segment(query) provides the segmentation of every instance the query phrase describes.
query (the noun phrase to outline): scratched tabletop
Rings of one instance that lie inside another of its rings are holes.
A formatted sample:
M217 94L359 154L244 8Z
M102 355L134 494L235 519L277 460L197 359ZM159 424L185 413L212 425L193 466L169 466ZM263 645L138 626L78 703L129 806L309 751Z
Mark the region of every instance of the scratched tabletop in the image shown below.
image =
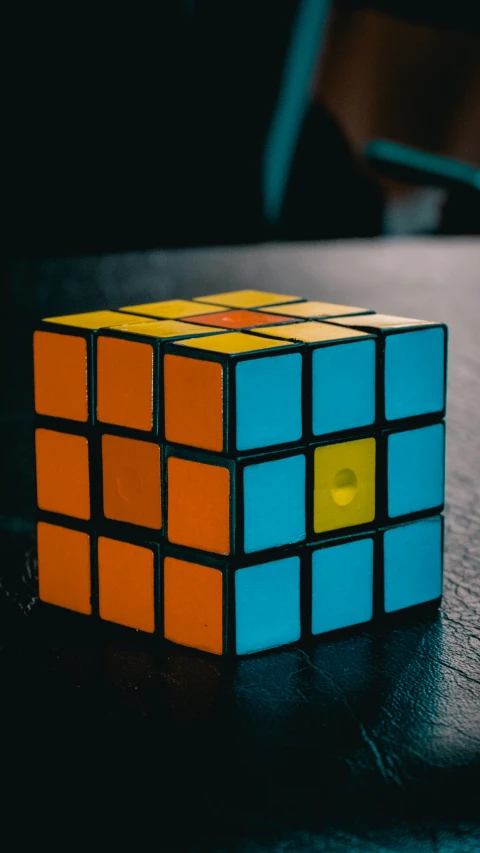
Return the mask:
M109 834L132 823L138 842L142 829L155 827L155 848L161 851L306 851L432 851L479 852L480 840L480 241L423 239L190 250L167 250L87 257L16 261L8 269L9 318L3 325L0 518L0 721L3 746L1 768L13 800L27 819L35 804L48 808L48 822L69 814L78 830L99 806L105 820L109 795L116 800L115 817L107 820ZM117 629L93 629L88 621L74 615L46 612L36 599L32 433L31 328L40 317L178 297L186 297L239 288L265 289L373 308L379 312L443 321L450 326L449 383L447 427L446 543L444 599L439 614L387 630L362 630L346 638L285 649L235 661L217 659Z

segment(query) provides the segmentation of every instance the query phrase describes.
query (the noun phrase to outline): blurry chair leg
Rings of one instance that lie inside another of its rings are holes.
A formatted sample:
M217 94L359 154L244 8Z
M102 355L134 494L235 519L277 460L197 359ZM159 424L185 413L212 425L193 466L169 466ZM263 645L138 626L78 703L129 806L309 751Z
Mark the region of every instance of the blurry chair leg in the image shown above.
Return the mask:
M305 118L297 147L283 206L278 237L289 240L308 240L365 237L377 236L382 232L383 212L383 191L351 149L340 127L326 109L315 103L310 108Z

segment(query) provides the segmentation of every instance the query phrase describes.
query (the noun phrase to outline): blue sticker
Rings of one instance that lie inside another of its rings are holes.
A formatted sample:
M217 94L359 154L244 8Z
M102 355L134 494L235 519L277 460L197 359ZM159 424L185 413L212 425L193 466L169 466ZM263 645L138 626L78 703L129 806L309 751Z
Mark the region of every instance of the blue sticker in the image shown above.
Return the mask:
M306 538L305 487L306 462L304 454L278 460L249 465L244 468L244 548L247 553L298 542Z
M434 425L392 434L388 436L387 455L388 499L388 513L391 518L440 506L444 500L445 430L444 423Z
M445 404L445 332L443 328L437 328L387 335L385 346L385 415L388 420L392 420L442 411Z
M391 612L431 601L439 598L442 592L442 523L440 515L435 517L388 529L384 534L384 578L385 612Z
M371 425L375 420L375 361L376 345L374 340L365 340L352 343L327 346L314 349L312 358L313 434L319 435Z
M235 573L236 650L238 654L249 654L296 641L300 638L300 557L291 557L286 559L240 569Z
M236 367L236 445L238 450L256 449L294 441L300 441L302 436L302 357L299 352L288 355L278 355L241 361Z
M368 538L320 549L312 554L312 633L317 634L366 622L372 619L373 613L373 558L374 552L373 539Z

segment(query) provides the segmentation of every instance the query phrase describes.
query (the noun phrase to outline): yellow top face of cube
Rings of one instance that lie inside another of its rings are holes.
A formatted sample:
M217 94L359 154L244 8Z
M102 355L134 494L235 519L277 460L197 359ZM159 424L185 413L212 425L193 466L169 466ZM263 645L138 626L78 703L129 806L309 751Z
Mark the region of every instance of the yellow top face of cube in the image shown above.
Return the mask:
M126 311L136 314L140 314L147 315L161 319L181 319L185 317L211 313L215 310L211 304L204 304L190 300L177 299L130 306L125 306L119 310Z
M266 306L282 304L299 301L299 297L290 295L278 294L254 290L240 290L236 291L228 292L206 296L198 297L199 302L211 303L222 307L239 308L258 308Z
M276 326L256 327L254 331L276 338L280 338L294 342L309 343L317 343L329 341L350 339L367 335L368 333L351 329L343 329L324 323L312 321L310 322L289 324Z
M233 354L251 352L277 347L291 346L291 343L275 340L270 340L241 332L228 332L222 335L215 335L198 339L181 341L178 345L212 352L227 354Z
M344 317L336 319L334 323L348 326L377 329L384 329L408 327L419 327L430 325L435 325L435 321L429 321L379 314L372 314L372 315L352 317Z
M49 322L79 328L90 330L95 330L107 327L112 327L125 324L138 323L149 319L146 317L131 315L115 311L105 310L100 311L45 318L42 322Z
M162 320L158 321L142 318L143 322L130 324L130 322L119 329L118 330L126 334L133 334L156 338L165 339L181 336L199 336L212 334L212 332L223 332L222 328L212 327L207 327L176 320Z
M275 306L268 309L268 313L285 314L298 318L312 318L333 317L354 314L361 314L366 313L368 309L357 307L318 301L306 301L293 304L287 308L284 306Z

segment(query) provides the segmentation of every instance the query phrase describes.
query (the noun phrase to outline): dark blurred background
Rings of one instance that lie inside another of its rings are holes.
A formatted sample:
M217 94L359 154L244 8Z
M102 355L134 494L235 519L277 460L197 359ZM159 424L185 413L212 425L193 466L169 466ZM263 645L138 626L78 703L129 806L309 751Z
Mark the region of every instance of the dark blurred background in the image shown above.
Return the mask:
M166 0L156 3L103 6L28 4L19 0L2 11L5 59L4 140L7 322L2 325L0 368L0 729L2 735L3 817L13 816L13 839L47 831L49 846L87 831L89 844L102 833L87 820L92 813L109 834L133 827L135 845L151 819L158 849L202 853L302 851L478 853L479 724L478 719L479 483L478 321L480 246L478 239L383 239L397 235L478 235L480 231L480 8L476 0L381 0L369 3L345 0ZM277 290L409 316L446 320L451 330L445 596L440 617L389 630L367 632L308 650L291 648L232 664L161 646L146 648L142 637L91 633L91 627L52 619L38 606L34 531L32 327L42 317L238 288Z
M373 3L317 0L247 1L170 0L146 8L117 5L109 15L66 5L59 10L22 3L12 4L3 19L6 44L7 248L10 258L113 251L136 248L197 246L278 240L344 238L407 233L477 234L480 230L479 194L480 138L480 46L478 5L464 0L439 4L388 1ZM402 144L400 174L379 149L369 152L369 143L378 138ZM408 169L410 148L427 151L441 171L432 178L428 161ZM451 181L448 161L435 159L439 155L465 164Z

